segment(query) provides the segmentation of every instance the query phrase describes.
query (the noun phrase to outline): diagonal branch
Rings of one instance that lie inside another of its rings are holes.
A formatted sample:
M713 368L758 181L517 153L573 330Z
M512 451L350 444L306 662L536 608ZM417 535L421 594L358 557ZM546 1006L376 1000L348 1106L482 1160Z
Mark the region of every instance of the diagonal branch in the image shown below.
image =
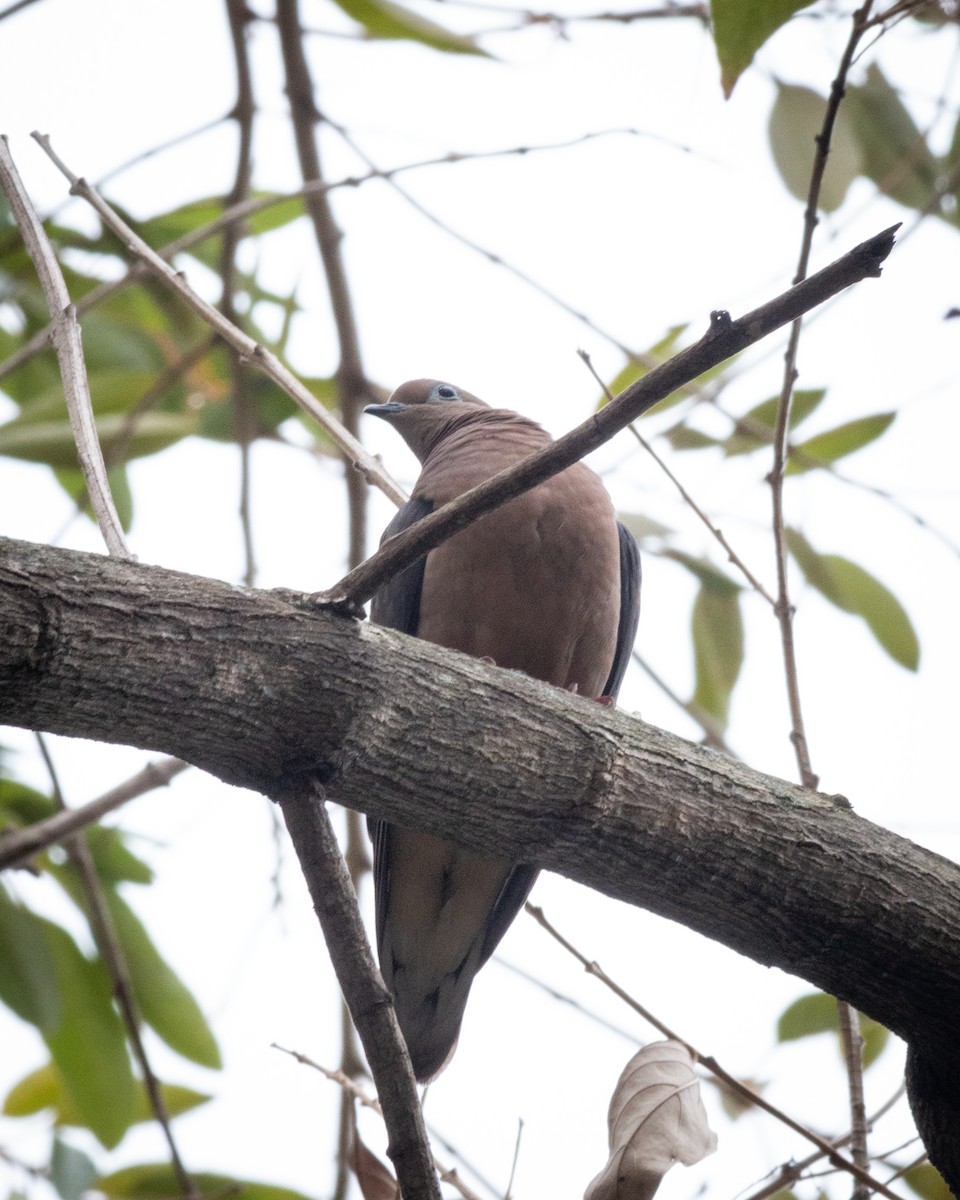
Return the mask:
M881 275L881 265L893 247L897 225L875 235L800 284L735 321L725 312L712 313L710 330L700 340L628 387L610 404L540 452L484 482L390 540L331 589L318 595L318 602L354 613L393 575L484 514L560 472L593 451L673 391L860 280Z
M34 137L71 184L71 193L82 197L88 202L131 252L145 263L146 268L168 286L227 343L272 379L303 409L317 421L341 450L347 460L398 504L404 501L405 493L384 469L378 459L372 455L332 417L301 382L268 350L237 328L192 290L181 273L164 260L126 224L87 181L73 173L52 150L48 137L35 133Z

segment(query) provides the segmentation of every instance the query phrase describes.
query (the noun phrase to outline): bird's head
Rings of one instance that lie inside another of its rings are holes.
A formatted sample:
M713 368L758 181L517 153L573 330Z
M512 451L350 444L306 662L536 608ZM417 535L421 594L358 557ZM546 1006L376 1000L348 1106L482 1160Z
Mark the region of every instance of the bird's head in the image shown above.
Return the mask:
M365 406L364 412L382 418L395 427L422 463L441 437L478 414L489 412L491 407L477 397L449 383L431 379L418 379L401 384L385 403Z

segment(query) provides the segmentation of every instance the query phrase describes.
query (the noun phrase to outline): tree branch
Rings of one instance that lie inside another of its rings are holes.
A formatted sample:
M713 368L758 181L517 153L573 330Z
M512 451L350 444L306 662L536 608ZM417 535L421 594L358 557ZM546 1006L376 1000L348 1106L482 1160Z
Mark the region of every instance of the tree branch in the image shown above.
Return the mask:
M590 453L675 390L861 279L880 276L881 265L893 247L896 225L867 240L813 276L735 321L723 312L713 314L711 328L703 338L625 389L616 399L573 430L515 467L504 470L394 537L332 588L318 595L318 601L351 612L370 599L388 579L482 515L539 484Z
M418 827L481 852L534 863L690 926L763 963L777 965L851 1001L905 1038L937 1041L955 1061L955 1023L960 1004L960 867L856 816L843 799L808 792L637 721L525 677L384 629L319 612L300 593L256 592L169 571L0 538L0 721L164 751L239 785L277 795L302 778L316 780L341 802L381 818Z

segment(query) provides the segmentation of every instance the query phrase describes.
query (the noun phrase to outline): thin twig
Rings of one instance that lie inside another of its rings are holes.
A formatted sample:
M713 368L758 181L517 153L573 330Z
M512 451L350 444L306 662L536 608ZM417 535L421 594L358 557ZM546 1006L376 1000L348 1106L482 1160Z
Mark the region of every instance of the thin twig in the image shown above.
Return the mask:
M160 258L168 260L218 234L232 225L290 200L305 199L316 192L326 194L343 189L354 189L374 180L389 181L396 176L427 169L481 160L563 150L600 137L617 136L654 136L632 128L616 128L592 132L552 143L525 145L471 153L455 151L389 168L373 168L364 173L329 182L316 181L292 190L250 199L227 209L212 221L180 236L156 251ZM149 272L146 262L138 261L130 265L125 275L98 285L76 303L77 312L80 317L107 299L139 281ZM0 363L0 379L21 367L50 343L53 326L49 325L39 330ZM615 345L620 345L612 335L592 325L598 335ZM636 361L645 361L643 354L627 351Z
M769 1181L756 1191L743 1198L743 1200L766 1200L780 1192L787 1190L803 1176L804 1172L825 1156L822 1151L816 1151L803 1159L782 1164L778 1171ZM904 1096L906 1091L905 1083L901 1083L893 1095L870 1116L871 1127ZM830 1145L837 1149L851 1142L852 1133L848 1132L840 1137L830 1140ZM894 1182L896 1174L887 1183Z
M880 275L881 265L892 248L896 225L861 244L813 276L735 321L725 312L713 313L711 327L704 337L626 388L615 400L572 431L515 466L498 473L388 541L365 562L317 598L317 602L355 613L389 578L482 515L560 472L591 452L676 389L859 280Z
M513 1185L517 1168L524 1124L522 1117L518 1119L518 1128L510 1174L505 1192L502 1200L511 1200Z
M133 1054L139 1066L150 1107L167 1143L178 1188L187 1200L199 1200L200 1193L184 1164L174 1138L171 1123L159 1080L152 1068L141 1036L142 1018L136 1001L127 963L89 846L85 829L71 834L64 839L64 847L77 874L85 900L86 913L95 943L112 982L113 991ZM60 809L66 809L56 770L42 734L36 733L36 740L50 776L54 799Z
M0 835L0 870L25 864L29 858L69 836L99 821L102 817L138 797L161 786L167 786L175 776L188 768L189 764L172 757L149 764L140 772L95 800L81 807L66 809L16 832L6 832Z
M632 658L658 687L674 704L688 715L704 732L703 744L710 748L724 753L733 758L739 757L725 741L722 728L715 718L699 706L681 698L635 648L632 652Z
M772 525L778 590L775 610L779 626L791 725L791 735L802 785L815 790L819 781L813 769L803 719L787 564L784 498L784 479L788 456L788 441L794 386L798 374L797 357L802 320L799 314L792 324L785 357L783 381L774 430L773 463L768 477L772 500ZM847 76L865 29L873 0L865 0L853 15L851 32L830 91L821 129L816 138L816 148L804 216L804 226L795 284L806 279L816 225L822 183L830 152L832 135L845 90ZM851 1113L852 1157L863 1174L869 1161L859 1039L858 1018L846 1002L838 999L838 1012L845 1050ZM866 1200L867 1192L862 1175L855 1180L852 1200Z
M682 498L727 553L728 560L738 568L753 588L774 608L776 603L767 590L734 550L720 529L716 527L649 442L632 423L627 427L638 442L675 486ZM581 349L576 352L601 388L609 402L615 398L594 367L590 355Z
M96 520L110 554L125 558L131 558L112 496L97 432L84 361L79 324L56 256L23 185L9 151L7 138L3 135L0 139L0 185L5 193L37 272L52 319L52 339L58 358L67 406L79 461Z
M863 1039L857 1010L845 1001L837 999L837 1007L840 1037L848 1084L851 1119L851 1151L853 1159L863 1170L868 1170L870 1161L867 1141L869 1130L866 1114L863 1081ZM869 1192L861 1180L855 1180L852 1196L854 1200L868 1200Z
M388 991L375 964L351 883L322 796L306 783L274 798L278 800L299 859L342 992L347 999L372 1072L389 1137L388 1153L393 1163L404 1200L441 1200L410 1060Z
M252 153L255 106L252 75L246 38L247 25L250 18L246 0L225 0L237 79L237 98L231 114L238 128L238 151L233 186L224 201L225 209L248 199L252 178ZM232 406L235 432L240 452L241 468L239 515L245 555L244 583L251 588L257 578L252 531L251 496L251 447L256 435L256 413L249 375L240 354L234 347L228 346L227 351L232 387ZM220 271L222 286L219 308L225 319L239 328L241 321L235 302L238 278L236 258L239 245L245 235L244 223L236 222L225 228L220 258Z
M273 1048L291 1056L298 1062L318 1071L341 1088L344 1095L383 1116L381 1104L377 1099L369 1095L364 1088L342 1069L331 1070L316 1062L304 1054L273 1043ZM481 1200L478 1194L471 1189L460 1177L456 1169L445 1166L434 1154L433 1162L441 1181L448 1183L452 1186L467 1200Z
M355 309L342 252L343 236L336 222L327 190L317 190L305 198L321 259L337 335L339 358L335 376L340 417L346 430L355 438L359 438L359 421L364 405L376 398L362 363ZM316 104L314 85L305 51L299 11L299 0L277 0L276 17L284 66L286 87L300 168L304 183L323 183L323 175L315 126L322 119ZM366 555L367 485L360 474L348 469L346 477L349 527L348 567L354 568Z
M668 1039L676 1040L686 1047L697 1062L747 1102L762 1109L811 1142L837 1167L848 1172L871 1188L894 1200L902 1200L895 1193L854 1162L839 1153L833 1144L796 1121L727 1071L711 1056L702 1053L653 1014L621 987L594 961L587 958L554 927L545 916L542 909L527 902L524 910L591 974Z
M71 183L71 192L84 198L97 212L107 226L113 230L131 253L143 260L147 269L165 283L221 337L278 384L296 403L316 420L353 465L397 504L403 503L406 494L384 469L378 459L367 452L272 353L226 320L217 310L199 297L190 287L183 275L166 262L133 231L86 181L73 173L53 151L48 137L34 132L34 137L54 163Z

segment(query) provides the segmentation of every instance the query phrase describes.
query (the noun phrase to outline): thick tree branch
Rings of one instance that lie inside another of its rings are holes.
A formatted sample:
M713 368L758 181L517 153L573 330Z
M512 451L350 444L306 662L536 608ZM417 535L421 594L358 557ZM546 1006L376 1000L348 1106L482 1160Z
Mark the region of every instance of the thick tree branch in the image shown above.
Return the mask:
M442 835L476 850L538 864L685 924L765 964L779 966L849 1000L908 1040L937 1046L956 1065L955 1023L960 1006L960 867L856 816L843 799L810 793L615 712L526 678L390 631L317 612L300 593L250 591L161 569L0 539L0 720L21 726L166 751L233 783L277 795L308 779L350 807Z
M896 225L867 240L819 272L735 321L726 312L713 313L711 328L702 339L626 388L615 400L542 451L497 474L394 537L336 585L318 597L323 602L350 612L371 598L390 577L490 510L534 487L590 453L675 390L863 278L880 276L881 265L893 247Z

